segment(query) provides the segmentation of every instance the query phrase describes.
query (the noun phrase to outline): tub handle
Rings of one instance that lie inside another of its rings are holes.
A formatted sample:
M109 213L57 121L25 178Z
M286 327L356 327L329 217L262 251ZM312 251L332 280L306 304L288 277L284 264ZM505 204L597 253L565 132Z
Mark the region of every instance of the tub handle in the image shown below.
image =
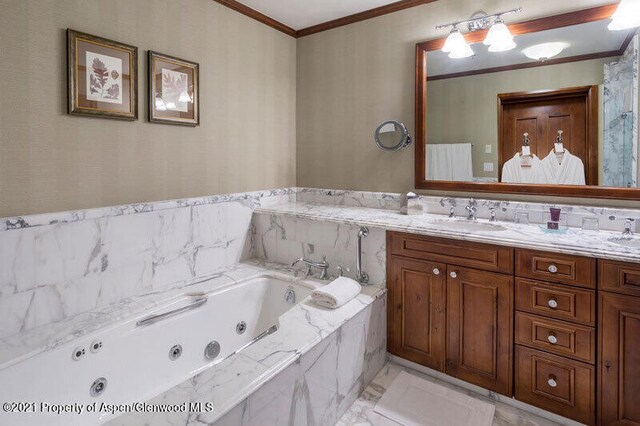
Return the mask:
M182 307L178 308L159 314L149 316L137 321L136 326L143 326L151 324L156 322L179 314L196 308L201 306L207 302L207 297L203 297L197 299L193 302L189 304Z

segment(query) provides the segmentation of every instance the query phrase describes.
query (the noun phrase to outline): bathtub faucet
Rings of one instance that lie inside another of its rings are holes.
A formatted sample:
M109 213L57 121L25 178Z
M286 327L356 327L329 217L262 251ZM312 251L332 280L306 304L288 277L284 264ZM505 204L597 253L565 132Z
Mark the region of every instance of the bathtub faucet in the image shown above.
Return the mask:
M291 266L295 266L297 263L302 262L307 265L306 276L313 276L312 268L316 268L320 270L320 274L319 279L325 280L329 278L328 271L330 265L326 260L326 256L323 256L323 260L320 262L316 262L312 261L302 258L300 258L294 261Z

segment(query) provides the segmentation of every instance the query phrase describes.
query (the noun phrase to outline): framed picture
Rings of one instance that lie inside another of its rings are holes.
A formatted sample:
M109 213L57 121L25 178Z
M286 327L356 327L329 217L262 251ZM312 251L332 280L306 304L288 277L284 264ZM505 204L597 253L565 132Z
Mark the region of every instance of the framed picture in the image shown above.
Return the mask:
M161 123L194 126L199 125L199 64L152 51L148 51L149 83L149 121Z
M137 47L76 31L67 28L68 60L68 114L120 119L133 120L138 119L137 88Z

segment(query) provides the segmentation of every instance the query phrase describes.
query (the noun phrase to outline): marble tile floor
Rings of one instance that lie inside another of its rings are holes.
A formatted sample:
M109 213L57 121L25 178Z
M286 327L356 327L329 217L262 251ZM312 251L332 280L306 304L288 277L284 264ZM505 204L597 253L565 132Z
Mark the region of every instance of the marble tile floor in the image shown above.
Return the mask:
M558 426L562 424L544 418L498 401L485 397L411 369L392 362L388 362L350 408L337 422L337 426L398 426L399 424L375 412L374 407L387 388L401 371L405 371L429 381L435 382L449 388L457 389L466 394L494 404L496 408L493 426L500 426L514 425L521 426ZM567 421L566 425L578 423Z

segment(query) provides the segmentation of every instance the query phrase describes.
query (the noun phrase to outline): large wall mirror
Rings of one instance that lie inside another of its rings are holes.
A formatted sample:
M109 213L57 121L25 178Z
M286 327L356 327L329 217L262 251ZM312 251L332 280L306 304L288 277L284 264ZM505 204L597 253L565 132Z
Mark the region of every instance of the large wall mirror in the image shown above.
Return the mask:
M541 194L567 196L640 199L640 145L638 127L639 96L638 92L640 35L638 29L612 31L607 28L617 4L508 25L518 46L508 51L490 53L483 43L487 30L466 33L465 37L474 52L470 57L454 59L442 51L445 38L419 43L416 48L416 187L424 189Z

